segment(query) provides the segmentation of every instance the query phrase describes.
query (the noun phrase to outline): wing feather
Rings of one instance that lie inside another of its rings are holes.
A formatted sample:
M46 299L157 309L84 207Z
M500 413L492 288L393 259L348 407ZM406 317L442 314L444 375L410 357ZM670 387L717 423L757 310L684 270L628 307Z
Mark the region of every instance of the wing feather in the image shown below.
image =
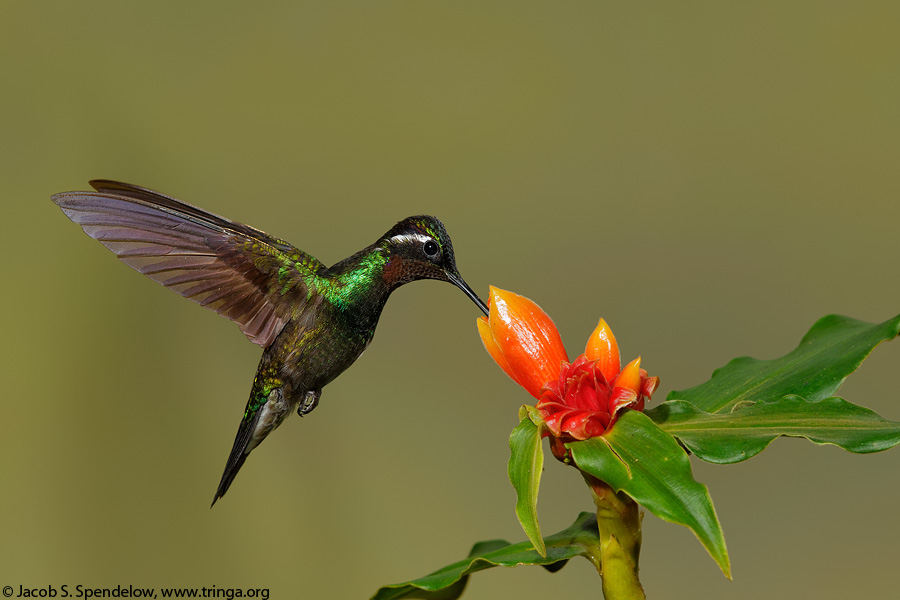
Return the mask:
M319 261L279 239L241 223L237 223L165 195L138 186L105 180L91 181L97 192L70 192L53 196L53 200L71 220L80 225L86 233L115 253L124 263L177 293L236 322L250 340L264 347L269 346L289 319L301 313L312 304L317 296L314 283L318 273L325 268Z

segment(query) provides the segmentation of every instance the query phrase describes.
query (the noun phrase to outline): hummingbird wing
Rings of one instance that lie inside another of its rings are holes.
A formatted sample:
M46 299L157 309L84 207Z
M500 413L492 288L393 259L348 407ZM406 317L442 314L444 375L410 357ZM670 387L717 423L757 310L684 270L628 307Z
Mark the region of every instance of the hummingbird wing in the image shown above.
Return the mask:
M52 199L72 221L80 225L88 235L99 241L129 266L182 295L234 321L251 341L265 348L270 345L288 320L316 303L315 278L326 267L316 259L281 240L249 226L232 221L160 193L133 185L106 180L96 180L89 182L98 192L70 192L54 195Z

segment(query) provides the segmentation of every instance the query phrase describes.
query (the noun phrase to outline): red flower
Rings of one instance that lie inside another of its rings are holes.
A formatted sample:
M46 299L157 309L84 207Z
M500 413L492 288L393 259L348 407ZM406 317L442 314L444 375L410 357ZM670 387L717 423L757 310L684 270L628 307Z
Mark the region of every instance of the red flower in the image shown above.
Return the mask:
M490 291L490 316L478 318L478 329L486 349L505 372L538 400L536 405L549 431L557 440L552 446L556 455L562 443L601 435L612 427L619 413L626 408L642 411L645 402L658 387L658 377L648 377L646 371L640 368L640 357L621 369L618 347L611 330L602 318L589 339L585 351L570 364L557 329L551 319L532 300L491 286Z

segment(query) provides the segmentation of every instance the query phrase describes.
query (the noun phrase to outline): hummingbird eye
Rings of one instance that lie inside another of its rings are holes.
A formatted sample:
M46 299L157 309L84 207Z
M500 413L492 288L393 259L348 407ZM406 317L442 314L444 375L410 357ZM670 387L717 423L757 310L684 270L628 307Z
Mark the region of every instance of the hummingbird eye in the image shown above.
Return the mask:
M434 258L438 254L439 248L438 244L434 240L429 240L423 245L423 250L427 257Z

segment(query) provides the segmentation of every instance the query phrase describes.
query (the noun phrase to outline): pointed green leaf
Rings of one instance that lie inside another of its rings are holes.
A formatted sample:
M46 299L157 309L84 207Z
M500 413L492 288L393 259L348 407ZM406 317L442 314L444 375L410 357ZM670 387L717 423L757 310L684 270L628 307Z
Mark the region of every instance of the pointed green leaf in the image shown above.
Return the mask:
M748 357L737 358L715 371L709 381L689 389L671 392L666 400L684 400L709 413L727 412L739 405L781 398L789 394L796 394L812 401L826 398L834 394L848 375L853 372L879 343L896 337L900 328L900 315L881 324L873 324L837 315L829 315L816 322L803 339L798 347L783 357L771 360L760 360ZM660 407L645 411L656 420L660 420L656 413Z
M885 450L900 443L900 423L887 420L869 409L855 405L837 397L809 401L794 394L779 399L759 402L726 413L707 413L684 401L668 401L660 405L652 416L659 427L677 438L699 458L709 462L724 464L740 462L758 454L779 436L805 437L817 444L834 444L854 453L867 453Z
M552 572L559 570L568 560L577 556L588 556L591 548L595 548L600 544L596 516L583 511L570 527L545 539L546 545L546 556L538 555L530 541L512 544L501 539L475 544L468 558L445 567L427 576L403 583L384 586L373 596L371 600L396 600L402 598L419 598L431 600L453 600L461 595L469 574L497 566L514 567L520 565L540 565Z
M511 434L509 444L511 453L508 465L508 475L517 495L515 511L523 530L542 556L547 553L541 536L536 507L541 475L543 466L543 452L541 444L541 430L523 411L521 421Z
M726 576L730 578L730 565L723 533L706 486L694 481L689 459L684 450L672 436L661 429L643 413L630 410L624 413L609 432L600 437L567 444L578 468L607 483L617 491L622 491L655 515L667 521L684 525L692 530Z

